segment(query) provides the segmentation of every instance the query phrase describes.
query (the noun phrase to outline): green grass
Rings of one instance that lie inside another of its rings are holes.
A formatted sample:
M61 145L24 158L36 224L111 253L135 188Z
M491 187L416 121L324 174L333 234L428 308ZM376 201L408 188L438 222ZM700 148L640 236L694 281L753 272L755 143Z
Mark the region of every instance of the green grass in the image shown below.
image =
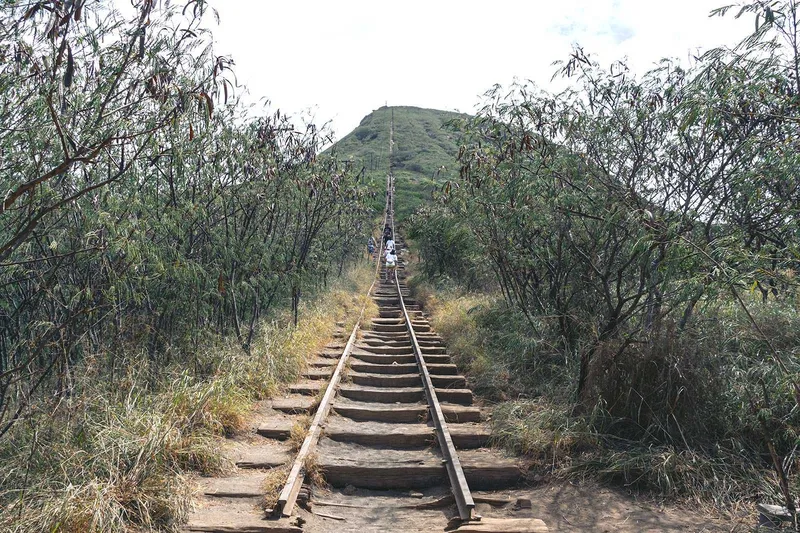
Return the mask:
M456 135L444 126L447 121L467 116L458 113L413 107L402 106L398 107L382 107L366 116L357 128L344 137L328 150L336 151L338 159L351 159L358 168L364 167L367 181L380 193L376 195L375 209L383 208L383 188L389 167L389 134L391 118L394 113L394 138L395 144L392 162L397 191L396 218L400 223L420 205L429 200L431 189L440 187L447 180L458 176L458 167L456 159L459 147Z

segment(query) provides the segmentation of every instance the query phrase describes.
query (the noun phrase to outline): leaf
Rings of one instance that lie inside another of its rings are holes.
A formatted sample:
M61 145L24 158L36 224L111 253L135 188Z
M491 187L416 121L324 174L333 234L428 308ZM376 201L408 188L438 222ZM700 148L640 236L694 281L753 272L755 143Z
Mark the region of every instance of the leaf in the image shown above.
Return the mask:
M74 60L70 45L67 48L67 63L66 70L63 77L63 84L65 88L69 88L72 84L73 79L74 75Z
M208 115L210 119L213 114L213 102L210 96L206 93L201 91L200 96L205 99L207 107Z
M23 14L22 20L27 20L33 17L40 8L42 7L41 2L37 2L28 9L24 15Z

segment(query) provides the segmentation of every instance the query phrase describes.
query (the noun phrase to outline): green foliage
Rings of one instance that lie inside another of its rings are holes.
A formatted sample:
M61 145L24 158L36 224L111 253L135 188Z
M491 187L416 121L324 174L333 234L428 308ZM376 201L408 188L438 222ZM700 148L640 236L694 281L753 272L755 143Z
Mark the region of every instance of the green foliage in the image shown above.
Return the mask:
M764 355L765 341L752 335L751 321L738 307L727 304L705 309L684 337L665 331L659 342L625 351L613 362L602 357L609 380L620 388L606 390L609 397L585 412L578 412L569 386L577 377L578 367L551 342L557 336L542 337L534 331L521 311L508 307L499 297L460 290L457 286L437 284L435 288L417 277L413 283L415 295L423 304L434 328L441 334L475 391L495 403L491 418L493 443L532 458L536 473L561 477L591 476L682 499L733 506L757 497L780 500L780 493L770 482L759 418L767 420L778 450L785 454L795 446L799 421L788 384ZM792 306L772 303L754 310L759 323L771 325L767 333L793 346L800 322ZM760 396L759 390L768 383L771 389L772 407L755 411L752 401ZM630 411L622 412L620 406L630 406ZM637 401L626 402L628 395Z
M188 2L188 6L134 1L135 14L127 18L107 2L41 2L31 6L13 3L3 8L0 41L0 146L5 164L0 186L6 192L0 212L0 437L40 399L71 395L76 379L74 371L87 353L105 353L102 363L111 379L124 368L126 354L137 353L156 369L179 363L201 375L206 371L195 350L204 335L235 336L242 347L252 347L260 320L291 304L296 322L300 303L361 252L360 243L371 214L365 203L366 190L348 166L320 152L328 135L311 124L298 129L280 111L265 117L249 117L234 98L230 60L213 55L210 34L202 28L206 2Z
M76 532L178 531L190 508L193 495L189 473L211 474L229 472L233 467L220 452L221 436L245 430L255 400L270 397L298 377L304 367L307 354L316 352L331 339L337 321L353 315L363 302L352 292L365 293L373 278L373 270L365 264L351 271L316 299L304 302L300 321L296 328L287 314L283 319L260 323L249 352L234 337L221 342L212 336L199 347L195 358L206 373L200 375L179 363L155 368L140 354L132 354L120 363L119 373L109 382L100 353L84 357L75 370L77 376L70 397L62 399L58 407L43 401L31 407L31 411L0 440L0 529L22 533L46 531Z
M490 90L478 115L457 124L463 134L459 175L436 194L437 206L418 211L413 223L427 275L441 274L443 264L456 265L460 259L442 256L443 243L472 240L470 256L488 260L506 303L525 317L528 332L567 368L577 368L572 387L576 414L605 413L598 431L626 441L659 446L679 465L727 440L726 454L739 450L759 467L773 466L785 504L794 506L787 478L799 470L795 450L800 404L800 378L791 327L774 329L771 315L796 323L800 182L800 160L795 149L800 93L797 2L746 3L739 13L760 14L765 22L735 50L710 51L687 70L667 60L637 79L622 62L603 69L577 48L559 70L572 86L559 94L549 94L528 84ZM471 284L470 272L452 269L447 273ZM734 317L736 327L714 323Z
M459 147L459 135L447 126L450 121L466 116L457 113L412 107L382 107L366 116L355 130L337 142L329 151L339 159L350 160L357 169L362 169L367 180L380 191L390 166L395 177L396 195L398 199L395 215L398 221L405 220L418 206L428 202L433 191L438 189L445 180L453 178L457 175L456 157ZM394 118L394 145L391 162L389 156L389 133ZM382 197L375 197L374 202L375 209L383 208Z
M490 276L485 264L480 261L480 250L469 229L461 220L448 212L434 205L422 207L410 218L408 236L416 242L420 253L426 260L421 266L424 275L429 278L447 277L460 280L469 288L486 284Z

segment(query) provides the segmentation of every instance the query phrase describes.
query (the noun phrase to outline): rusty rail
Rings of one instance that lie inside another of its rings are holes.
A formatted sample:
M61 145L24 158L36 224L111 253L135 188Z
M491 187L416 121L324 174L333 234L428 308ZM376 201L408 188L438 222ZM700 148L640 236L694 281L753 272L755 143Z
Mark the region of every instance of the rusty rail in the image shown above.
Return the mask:
M396 271L394 272L394 282L398 298L411 340L413 349L418 365L423 386L450 482L461 520L465 521L481 519L473 513L475 505L449 431L428 370L400 289ZM323 422L328 415L343 371L353 347L364 313L363 308L353 329L302 445L294 462L286 483L273 510L273 516L291 516L305 476L305 462L316 446L321 435ZM387 194L384 222L385 227L391 213L392 234L394 238L393 194ZM367 295L372 294L378 275L383 257L383 239L381 238L376 265L376 278L371 285ZM387 178L387 191L393 192L393 178L390 174Z
M397 277L395 272L395 285L403 314L412 343L413 350L419 367L424 390L433 422L435 427L440 449L442 453L461 520L466 521L481 519L478 515L473 515L475 505L462 467L448 428L434 387L415 334L414 329L403 298Z
M334 372L331 378L301 447L296 457L289 474L272 513L274 517L289 517L293 512L297 498L305 478L305 464L318 442L321 435L323 421L327 418L343 371L346 365L365 311L363 306ZM376 275L366 295L372 294L380 269L383 246L383 240L381 237L376 264ZM390 198L387 194L384 216L384 228L389 217L390 203ZM387 179L387 189L391 181L391 175Z

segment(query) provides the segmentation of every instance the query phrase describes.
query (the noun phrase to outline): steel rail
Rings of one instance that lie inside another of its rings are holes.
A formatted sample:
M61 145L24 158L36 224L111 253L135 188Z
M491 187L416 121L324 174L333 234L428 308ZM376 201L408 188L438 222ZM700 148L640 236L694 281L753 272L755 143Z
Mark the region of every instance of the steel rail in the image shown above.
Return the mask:
M468 484L451 436L440 404L422 353L409 315L402 295L396 270L395 272L394 281L403 315L407 326L416 360L419 368L422 382L432 419L435 427L440 449L443 456L451 486L461 521L480 520L479 516L473 514L475 506ZM394 237L394 218L392 212L392 228Z
M365 306L363 306L334 372L324 394L298 453L272 513L274 517L289 517L293 513L295 504L305 478L305 463L318 443L322 430L322 424L329 414L336 391L356 338L365 310ZM383 248L383 240L382 237L376 264L376 275L368 291L367 296L372 294L379 273ZM388 195L384 213L384 228L388 220L390 204ZM391 179L387 178L387 185Z
M322 429L321 425L329 413L335 393L350 352L355 341L357 331L363 314L363 309L362 314L354 327L347 344L317 410L314 418L291 469L286 483L273 510L273 516L291 516L298 495L305 477L305 463L318 442Z

